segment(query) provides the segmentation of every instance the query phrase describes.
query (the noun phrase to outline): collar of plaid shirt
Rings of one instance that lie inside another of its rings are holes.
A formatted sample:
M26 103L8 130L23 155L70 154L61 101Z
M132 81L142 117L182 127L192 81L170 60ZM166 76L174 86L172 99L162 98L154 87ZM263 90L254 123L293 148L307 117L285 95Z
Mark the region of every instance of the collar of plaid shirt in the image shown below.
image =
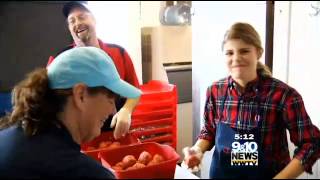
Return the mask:
M247 130L257 126L261 116L261 112L260 105L261 101L260 94L261 89L260 80L264 79L258 76L253 80L248 83L243 93L240 92L239 85L230 75L227 80L228 87L225 90L223 100L219 109L219 121L221 121L224 115L224 109L227 108L227 112L232 106L236 109L235 118L231 118L229 122L234 128L239 129L245 129ZM252 118L246 119L240 114L247 114L246 113L250 115L255 117L252 121ZM252 111L245 111L245 106L249 106ZM224 120L228 121L229 117ZM246 101L250 99L250 102ZM245 113L242 113L243 109ZM227 104L226 102L227 99Z

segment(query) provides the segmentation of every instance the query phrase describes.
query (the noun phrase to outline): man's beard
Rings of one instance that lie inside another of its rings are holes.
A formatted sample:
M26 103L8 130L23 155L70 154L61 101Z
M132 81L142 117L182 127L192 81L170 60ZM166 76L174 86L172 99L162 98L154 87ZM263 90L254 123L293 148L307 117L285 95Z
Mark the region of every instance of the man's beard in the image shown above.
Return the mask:
M74 39L77 46L88 46L90 43L90 35L88 34L85 35L80 37L78 36L77 35Z
M83 42L83 43L87 45L90 41L90 35L88 33L85 35L78 38Z

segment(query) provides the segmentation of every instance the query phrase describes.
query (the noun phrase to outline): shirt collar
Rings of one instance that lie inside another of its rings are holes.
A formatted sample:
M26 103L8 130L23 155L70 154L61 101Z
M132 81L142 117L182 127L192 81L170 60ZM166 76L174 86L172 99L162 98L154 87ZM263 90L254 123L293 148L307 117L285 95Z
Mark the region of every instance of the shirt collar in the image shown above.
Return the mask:
M100 48L106 51L107 47L108 47L102 40L98 39L99 44Z
M248 82L246 87L245 92L256 91L258 91L258 89L261 78L258 74L257 77L253 80L249 82ZM238 87L239 86L237 82L230 76L228 78L228 87L232 89L234 89Z
M107 49L108 46L101 40L98 38L98 40L100 48L104 50ZM76 47L76 45L74 41L72 44L73 47Z

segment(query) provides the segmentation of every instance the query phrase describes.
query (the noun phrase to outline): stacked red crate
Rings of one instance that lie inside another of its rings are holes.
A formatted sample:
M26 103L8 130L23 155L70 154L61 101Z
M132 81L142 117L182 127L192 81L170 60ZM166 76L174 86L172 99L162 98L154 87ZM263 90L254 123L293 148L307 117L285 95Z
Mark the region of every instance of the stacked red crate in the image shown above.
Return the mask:
M131 130L135 135L142 142L156 142L162 144L167 144L171 146L176 150L177 140L177 90L176 85L166 83L162 81L157 80L153 80L140 86L142 93L139 104L136 107L132 115L132 119Z

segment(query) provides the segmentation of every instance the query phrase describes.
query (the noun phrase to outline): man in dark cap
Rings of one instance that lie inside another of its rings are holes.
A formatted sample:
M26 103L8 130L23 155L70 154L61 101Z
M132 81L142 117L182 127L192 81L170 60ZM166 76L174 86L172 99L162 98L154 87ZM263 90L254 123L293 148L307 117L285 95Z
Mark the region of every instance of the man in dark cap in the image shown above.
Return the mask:
M98 39L96 32L96 22L95 18L89 9L86 3L78 1L72 1L65 4L63 8L63 13L65 17L67 22L68 28L75 42L62 51L76 47L93 46L101 49L107 53L112 59L121 78L125 81L136 87L139 87L139 82L131 59L129 55L126 50L122 47L118 45L105 43ZM131 123L131 115L135 107L139 103L139 98L123 98L121 97L116 100L116 107L117 111L114 115L109 117L106 123L102 129L104 131L109 130L114 127L114 137L117 139L126 134L129 130ZM49 60L47 67L54 59L52 56Z

